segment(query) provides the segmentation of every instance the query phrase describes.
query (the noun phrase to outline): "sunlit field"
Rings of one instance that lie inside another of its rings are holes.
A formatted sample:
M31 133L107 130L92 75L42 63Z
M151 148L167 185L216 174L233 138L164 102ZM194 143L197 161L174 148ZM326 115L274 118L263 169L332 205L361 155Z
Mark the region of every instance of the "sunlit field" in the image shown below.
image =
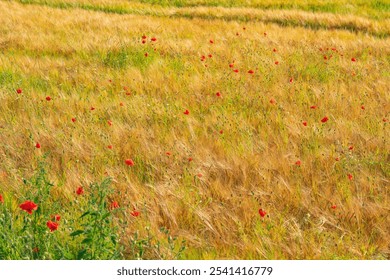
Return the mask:
M0 259L390 259L390 147L389 138L390 102L390 1L244 0L109 1L105 0L0 0Z

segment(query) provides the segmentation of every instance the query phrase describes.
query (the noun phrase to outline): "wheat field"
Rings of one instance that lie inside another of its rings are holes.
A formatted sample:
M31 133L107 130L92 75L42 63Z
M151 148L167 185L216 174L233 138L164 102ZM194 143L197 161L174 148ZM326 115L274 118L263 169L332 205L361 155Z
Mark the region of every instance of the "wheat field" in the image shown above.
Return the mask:
M65 253L72 250L70 233L83 223L77 222L79 206L86 205L94 184L110 176L112 190L104 205L116 202L123 211L112 215L111 226L115 228L121 253L114 258L171 259L390 259L390 158L389 154L390 84L390 1L329 1L309 0L267 1L189 0L183 1L17 0L0 2L0 192L2 217L0 221L0 257L6 259L39 258L79 258ZM36 214L23 213L19 206L34 191L26 187L26 182L39 168L39 161L44 161L48 177L52 183L47 198L58 206L50 212L40 212L42 219L50 219L49 214L61 214L59 227L42 233L53 245L38 247L36 238L21 240L17 229L6 236L5 215L12 215L21 225ZM18 247L26 246L32 253L23 257ZM18 253L6 253L10 245ZM49 255L56 250L63 254Z

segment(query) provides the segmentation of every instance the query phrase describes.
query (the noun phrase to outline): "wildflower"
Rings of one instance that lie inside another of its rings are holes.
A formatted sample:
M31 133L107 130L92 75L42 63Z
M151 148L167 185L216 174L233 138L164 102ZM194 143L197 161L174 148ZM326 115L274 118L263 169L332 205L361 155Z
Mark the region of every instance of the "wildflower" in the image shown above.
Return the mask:
M253 74L255 72L253 70L249 70L248 72L249 74Z
M41 147L40 143L37 142L35 146L35 147L39 149L40 147L41 149Z
M126 165L130 166L134 166L135 164L132 159L126 159L125 162Z
M78 195L82 195L84 192L83 186L82 188L81 186L77 188L76 193Z
M33 209L34 210L37 210L38 206L33 202L28 200L18 206L20 207L20 208L30 214L32 214Z
M154 37L150 39L152 40L151 41L155 42L156 41L158 40Z
M140 212L134 209L130 214L134 217L138 217L140 214Z
M107 120L109 121L107 122L109 126L112 126L112 121L111 120Z
M119 205L117 201L113 201L110 205L110 209L112 210L120 207L119 206Z
M232 70L236 73L238 73L240 71L237 69Z
M348 146L350 147L347 149L352 150L354 149L354 146Z
M293 78L290 78L289 82L292 83L293 83Z
M324 123L328 121L330 119L326 116L320 120L322 121L320 122Z
M318 106L314 105L309 108L311 109L316 109L317 107Z
M349 174L347 175L349 180L352 180L353 178L352 174Z
M112 149L114 147L112 145L108 145L107 147L108 149Z
M61 217L61 216L57 214L50 217L56 221L60 221Z
M189 110L187 108L184 112L185 115L189 115Z
M0 193L0 203L4 203L4 200L2 195Z
M259 212L259 214L262 218L265 217L266 213L267 214L265 210L264 212L264 210L260 208L258 212Z
M332 209L336 209L338 207L336 205L332 205L331 207Z
M212 54L209 54L208 57L211 58L212 58Z
M209 43L210 41L210 44L212 44L214 43L214 40L210 39Z
M72 122L76 122L76 118L72 118L72 120L71 118Z
M190 158L188 158L188 161L191 162L193 160L190 156Z
M221 97L221 93L219 92L217 92L216 95L217 97Z
M301 165L301 161L299 160L295 162L295 166L296 165L300 166Z
M276 104L276 103L275 99L271 98L270 101L271 104Z
M351 59L352 62L356 62L356 59L354 58Z
M143 39L145 40L147 37L146 35L143 35L142 38Z
M279 61L275 61L275 65L278 65L279 63Z
M90 109L91 111L95 110L95 107L92 107L92 105Z
M19 88L15 91L19 94L23 93L22 92L22 89Z
M233 68L234 66L234 64L232 63L228 65L230 66L228 67Z
M50 101L51 99L50 95L49 97L48 95L46 98L47 101Z
M52 221L48 221L47 224L47 226L50 230L52 232L58 229L58 225L59 227L58 223Z
M169 156L171 155L171 152L167 151L169 152L166 152L166 155Z
M148 57L148 53L147 52L143 55L146 57Z
M307 121L303 121L302 123L304 127L305 126L306 128L307 124Z

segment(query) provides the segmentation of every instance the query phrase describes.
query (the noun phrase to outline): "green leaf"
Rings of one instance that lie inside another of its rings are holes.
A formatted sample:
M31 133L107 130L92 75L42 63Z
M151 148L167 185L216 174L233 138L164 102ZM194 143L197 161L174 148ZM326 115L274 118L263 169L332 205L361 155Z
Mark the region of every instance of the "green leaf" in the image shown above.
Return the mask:
M78 260L82 259L85 254L86 254L87 250L88 249L83 249L79 251L77 255L77 259L80 259Z
M80 243L85 244L87 244L92 243L93 239L91 238L86 238Z
M90 211L88 211L84 213L79 217L82 218L85 216L90 214Z
M84 233L84 231L82 230L77 230L73 232L69 235L72 236L77 236Z

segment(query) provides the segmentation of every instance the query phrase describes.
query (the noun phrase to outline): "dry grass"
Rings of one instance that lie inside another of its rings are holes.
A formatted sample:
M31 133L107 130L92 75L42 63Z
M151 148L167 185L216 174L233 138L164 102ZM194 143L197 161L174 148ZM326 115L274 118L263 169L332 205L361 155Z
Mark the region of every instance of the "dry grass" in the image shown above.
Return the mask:
M265 11L246 8L156 7L146 4L131 4L142 8L148 5L149 15L107 13L71 7L65 9L1 1L0 10L0 191L16 198L21 178L31 173L38 157L49 151L52 178L63 191L56 195L70 200L77 186L84 185L108 175L115 179L115 188L124 194L117 198L122 206L141 209L141 215L128 229L129 233L149 227L157 236L162 225L187 242L186 259L384 259L389 258L390 227L389 204L389 104L390 81L389 38L377 34L389 34L389 22L360 17L316 14L300 11ZM299 21L295 26L282 26L271 19ZM126 157L135 160L133 168L124 164ZM258 213L259 208L265 209L268 215L262 219ZM240 73L234 73L228 65L233 62ZM318 28L305 24L301 21L318 23ZM148 35L148 42L141 45L141 37ZM330 119L325 124L320 121L325 115ZM345 23L351 30L340 30ZM154 44L149 41L154 36L158 39ZM18 96L16 88L24 89ZM240 18L245 18L245 30ZM42 149L34 148L37 141ZM188 108L190 115L182 114ZM50 103L44 99L51 95Z

